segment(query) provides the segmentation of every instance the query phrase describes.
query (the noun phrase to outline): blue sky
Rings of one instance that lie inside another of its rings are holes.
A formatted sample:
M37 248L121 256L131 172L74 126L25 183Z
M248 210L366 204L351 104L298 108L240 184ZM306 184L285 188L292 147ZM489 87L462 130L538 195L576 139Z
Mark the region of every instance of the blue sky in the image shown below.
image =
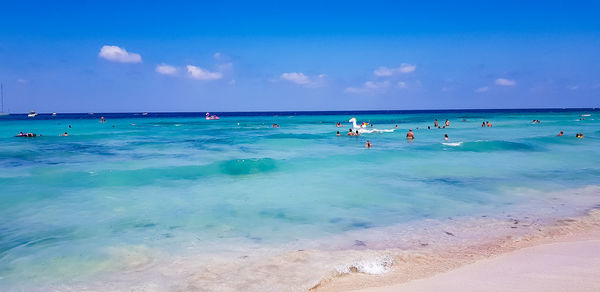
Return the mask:
M600 101L600 2L596 1L494 1L418 1L296 1L292 2L276 1L188 3L181 1L152 2L136 1L82 1L76 4L65 1L13 1L3 4L0 13L0 79L5 89L5 109L15 112L34 110L43 112L196 111L325 110L499 108L546 107L599 107Z

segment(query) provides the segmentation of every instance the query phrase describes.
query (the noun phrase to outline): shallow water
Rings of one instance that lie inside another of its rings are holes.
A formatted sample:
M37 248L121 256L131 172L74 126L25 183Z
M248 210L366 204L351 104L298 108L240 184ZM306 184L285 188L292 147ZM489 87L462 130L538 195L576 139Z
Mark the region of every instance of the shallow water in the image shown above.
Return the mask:
M597 185L600 177L600 111L503 111L397 113L323 114L297 115L292 113L240 115L226 114L219 121L206 121L202 115L184 114L107 114L107 123L99 123L100 114L43 116L32 119L10 116L0 118L0 286L22 288L77 283L146 264L160 253L163 260L190 252L208 255L234 251L238 253L274 246L300 248L307 243L342 234L402 224L423 224L424 220L463 216L503 216L511 210L534 213L545 193ZM398 129L393 132L364 134L359 137L345 137L352 116L361 121L371 121L376 129ZM452 125L446 129L427 129L436 117L441 125L447 117ZM44 135L36 138L13 138L20 130ZM413 129L416 139L410 143L404 138L407 129ZM572 210L567 206L555 211L557 217ZM493 128L481 128L482 121L491 121ZM374 148L365 150L365 140L370 140ZM579 131L585 135L584 139L574 138ZM337 121L343 122L344 128L335 128ZM591 114L582 121L580 114ZM58 136L67 130L69 137ZM563 129L565 136L556 136Z

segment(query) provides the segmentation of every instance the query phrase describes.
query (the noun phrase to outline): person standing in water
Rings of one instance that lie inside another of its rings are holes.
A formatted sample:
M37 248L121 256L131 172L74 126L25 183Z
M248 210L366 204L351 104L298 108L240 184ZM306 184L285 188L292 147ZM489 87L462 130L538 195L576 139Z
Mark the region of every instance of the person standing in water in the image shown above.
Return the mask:
M446 142L449 138L447 134L444 135L444 140L446 140Z
M445 123L445 127L449 127L450 125L450 123L448 119L446 119Z
M437 119L435 119L434 123L434 127L439 127Z
M485 120L483 123L482 121L482 126L480 127L486 127L486 125Z
M415 137L413 132L412 129L410 129L406 136L407 139L411 140L415 139L413 138Z
M337 130L336 136L340 136L340 132L338 131Z
M367 140L365 146L367 148L371 148L372 146L369 140Z
M347 132L347 136L353 136L354 134L352 130L353 129L349 129L348 134Z
M556 136L563 136L564 132L561 130L559 134Z

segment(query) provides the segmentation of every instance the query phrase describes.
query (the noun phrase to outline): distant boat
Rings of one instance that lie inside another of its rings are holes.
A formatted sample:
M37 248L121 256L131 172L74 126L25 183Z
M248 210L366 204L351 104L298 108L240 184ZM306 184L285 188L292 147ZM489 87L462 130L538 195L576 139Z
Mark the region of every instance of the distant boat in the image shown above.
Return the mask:
M38 114L34 111L30 111L28 115L28 117L36 117Z
M3 86L4 85L0 84L0 91L1 101L1 105L0 116L9 115L9 113L5 113L4 110L3 103L4 99L3 92Z
M58 114L56 113L52 113L52 116L56 116Z
M209 115L211 114L207 112L206 115L206 120L218 120L221 118L215 115Z
M149 113L145 112L141 114L144 116L149 115L147 114Z

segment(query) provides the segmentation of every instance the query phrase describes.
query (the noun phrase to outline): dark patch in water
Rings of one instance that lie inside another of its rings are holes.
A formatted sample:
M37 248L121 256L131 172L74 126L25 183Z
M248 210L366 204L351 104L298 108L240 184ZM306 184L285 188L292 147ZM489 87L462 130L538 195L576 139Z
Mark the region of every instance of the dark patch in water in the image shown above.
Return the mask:
M373 225L371 222L365 221L355 221L348 226L350 230L351 229L365 229L373 227Z
M133 227L138 228L148 228L157 226L157 224L153 223L149 223L143 224L145 223L141 223L133 225Z
M227 161L220 163L220 169L222 173L235 176L240 175L245 175L254 174L272 171L276 169L276 163L274 159L268 158L263 158L261 159L240 159Z
M336 217L337 218L333 218L328 221L331 223L337 223L343 220L342 218Z
M263 240L261 239L263 238L254 236L248 235L245 236L245 237L255 242L260 242Z
M353 245L356 246L362 246L362 247L366 246L366 243L360 240L355 240Z

